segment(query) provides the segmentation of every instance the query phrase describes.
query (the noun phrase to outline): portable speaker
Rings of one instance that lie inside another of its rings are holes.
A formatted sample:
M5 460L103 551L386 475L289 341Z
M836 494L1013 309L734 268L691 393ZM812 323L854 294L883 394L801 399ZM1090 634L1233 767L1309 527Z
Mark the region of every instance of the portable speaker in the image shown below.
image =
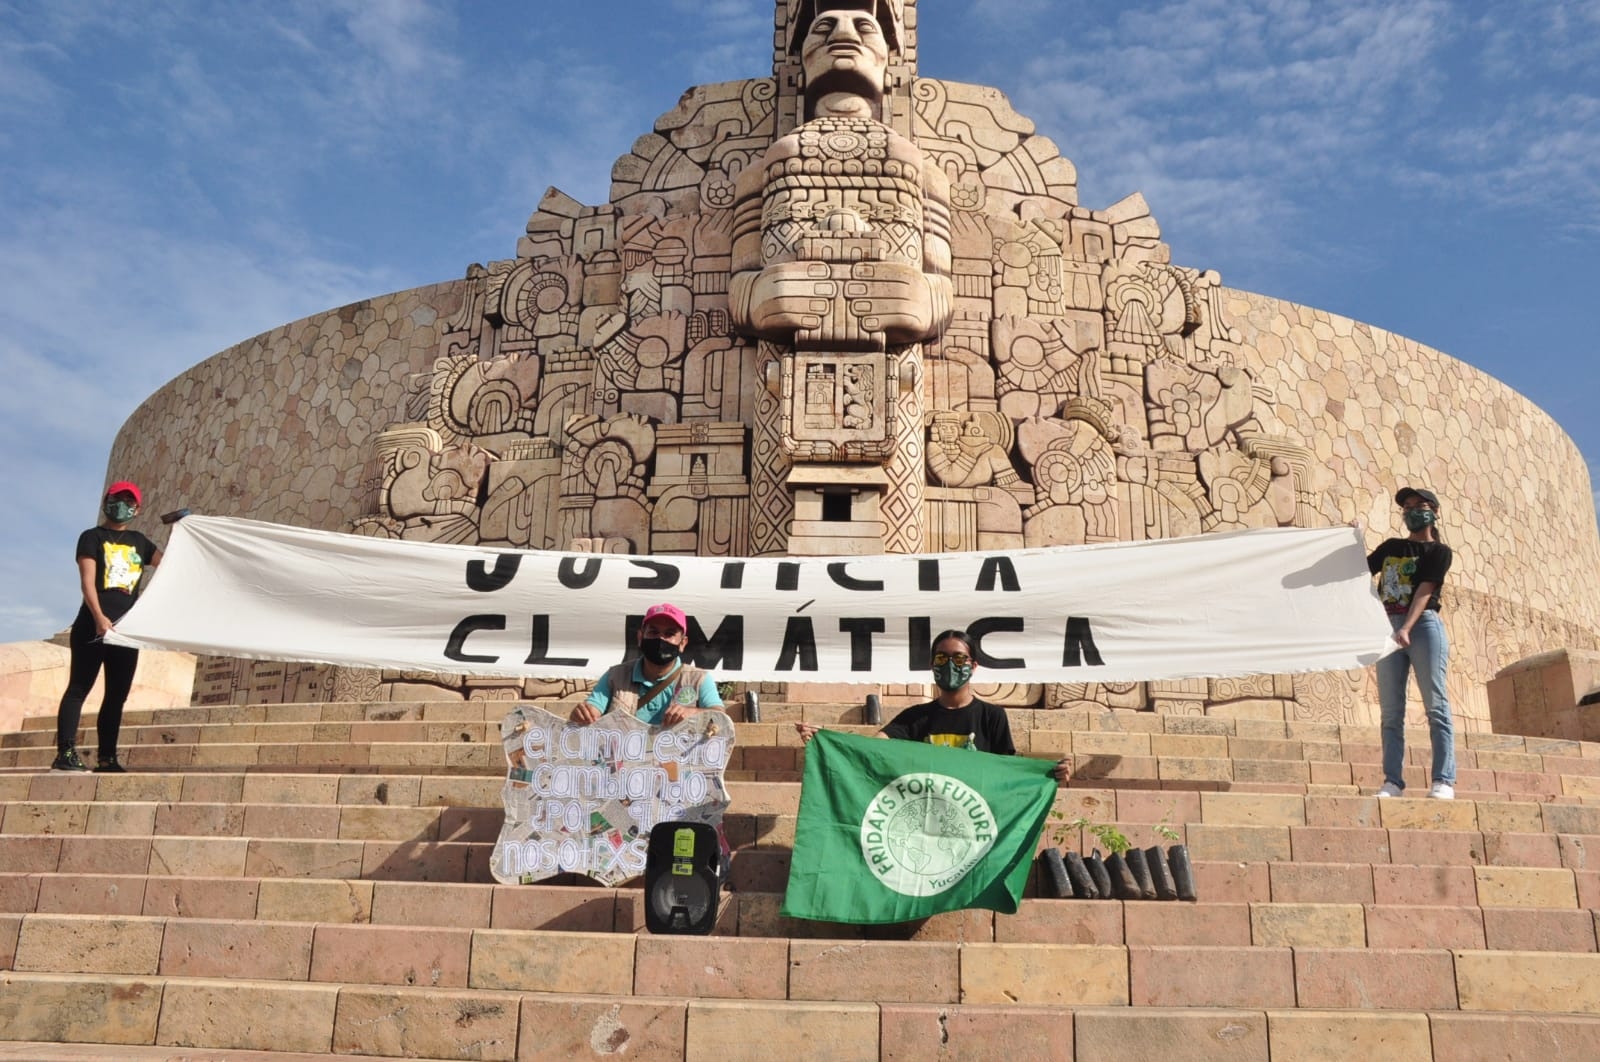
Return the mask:
M650 834L645 872L646 926L651 933L707 935L711 932L718 914L720 891L718 869L721 852L716 827L707 824L681 821L668 821L655 825Z

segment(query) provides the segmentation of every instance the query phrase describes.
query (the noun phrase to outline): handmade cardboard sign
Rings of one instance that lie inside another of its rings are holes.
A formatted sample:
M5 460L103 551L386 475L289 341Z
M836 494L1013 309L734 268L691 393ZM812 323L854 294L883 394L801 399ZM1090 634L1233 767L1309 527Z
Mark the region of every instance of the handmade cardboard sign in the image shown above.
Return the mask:
M538 706L521 705L508 714L500 727L509 771L503 788L504 822L492 855L491 872L501 884L530 883L562 873L579 873L613 886L644 873L650 830L657 822L679 820L719 824L730 801L722 777L735 741L732 720L719 710L702 711L672 727L650 727L629 714L612 711L590 726L577 725Z

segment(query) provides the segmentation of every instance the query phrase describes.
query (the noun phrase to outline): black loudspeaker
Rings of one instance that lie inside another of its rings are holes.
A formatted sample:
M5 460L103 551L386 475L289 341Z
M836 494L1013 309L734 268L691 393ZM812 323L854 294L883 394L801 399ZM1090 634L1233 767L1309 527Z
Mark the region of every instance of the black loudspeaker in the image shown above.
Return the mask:
M707 935L711 932L718 915L720 896L719 864L721 852L716 828L708 824L670 820L653 826L649 839L645 872L645 904L646 926L651 933Z

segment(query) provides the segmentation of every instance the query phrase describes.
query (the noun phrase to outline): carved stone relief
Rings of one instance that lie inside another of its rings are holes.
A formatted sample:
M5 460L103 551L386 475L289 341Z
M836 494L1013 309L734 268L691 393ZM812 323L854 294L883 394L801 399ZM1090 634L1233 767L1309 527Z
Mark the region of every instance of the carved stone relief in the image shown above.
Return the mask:
M773 77L693 88L613 166L610 202L591 208L551 188L530 218L512 259L469 268L463 308L446 323L436 362L390 427L374 436L364 481L370 512L355 524L363 533L544 548L753 555L1013 548L1177 536L1233 528L1324 522L1332 505L1312 451L1283 430L1228 318L1217 275L1174 265L1142 195L1096 210L1079 205L1074 167L995 89L917 77L915 0L884 0L874 12L776 0ZM1200 711L1209 703L1282 701L1319 718L1344 711L1325 679L1265 691L1199 686L1049 687L1036 693L1047 704Z

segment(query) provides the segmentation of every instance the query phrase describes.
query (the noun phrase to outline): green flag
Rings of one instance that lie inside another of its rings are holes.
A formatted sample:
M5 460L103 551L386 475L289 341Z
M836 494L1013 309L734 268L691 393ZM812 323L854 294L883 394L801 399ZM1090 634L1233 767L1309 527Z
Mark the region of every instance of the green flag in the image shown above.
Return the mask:
M977 907L1013 914L1017 909L1040 832L1057 791L1048 761L939 747L928 744L819 731L807 747L796 836L782 914L789 917L861 924L904 922L942 912Z

